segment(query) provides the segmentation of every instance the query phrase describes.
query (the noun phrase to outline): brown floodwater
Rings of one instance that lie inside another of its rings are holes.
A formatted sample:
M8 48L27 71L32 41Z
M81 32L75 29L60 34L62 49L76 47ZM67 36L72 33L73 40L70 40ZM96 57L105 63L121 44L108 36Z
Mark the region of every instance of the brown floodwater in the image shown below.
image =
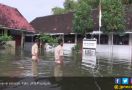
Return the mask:
M54 56L53 52L44 52L40 57L40 62L38 63L32 62L30 52L24 51L17 51L16 54L12 55L3 51L4 50L0 50L0 76L14 76L23 77L28 76L37 75L41 77L50 77L54 76L71 77L99 77L124 76L132 76L132 72L131 74L132 69L131 64L131 60L120 59L111 57L107 58L106 56L100 56L97 52L96 55L90 60L94 59L94 65L92 66L89 65L89 60L82 60L82 55L79 53L73 52L69 54L64 56L64 64L62 65L56 65L54 61Z

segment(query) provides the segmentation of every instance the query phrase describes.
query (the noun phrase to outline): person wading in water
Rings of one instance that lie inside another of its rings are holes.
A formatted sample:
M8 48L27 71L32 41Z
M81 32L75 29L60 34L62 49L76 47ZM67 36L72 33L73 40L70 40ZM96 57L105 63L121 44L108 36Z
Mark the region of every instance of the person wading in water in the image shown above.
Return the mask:
M39 40L37 39L35 39L35 42L32 46L32 51L31 49L32 57L32 70L33 76L38 76L38 69L39 55L39 46L38 48L39 44Z
M63 51L63 40L61 39L59 39L58 42L59 45L55 48L54 57L55 55L55 61L58 65L59 64L63 63L63 57L64 59L63 54L64 56Z

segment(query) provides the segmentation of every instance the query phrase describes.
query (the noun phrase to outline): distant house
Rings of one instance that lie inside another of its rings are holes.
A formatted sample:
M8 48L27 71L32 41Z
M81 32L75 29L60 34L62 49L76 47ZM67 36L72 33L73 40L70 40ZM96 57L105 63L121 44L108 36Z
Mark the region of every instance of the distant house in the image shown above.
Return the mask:
M69 14L55 15L48 16L42 17L38 17L34 19L31 23L31 24L36 30L36 32L41 33L45 33L55 36L60 36L64 37L64 39L65 43L72 42L72 43L75 42L75 36L72 29L73 25L72 23L73 17L73 13L67 13Z
M69 13L58 15L53 15L42 17L38 17L34 19L31 23L31 24L36 30L36 32L41 33L45 33L55 36L62 36L62 39L64 36L64 43L74 43L81 42L83 38L84 37L80 34L76 35L73 30L73 13L71 12ZM98 31L99 27L98 26L98 16L95 12L97 11L94 11L93 13L94 21L95 22L94 25L94 31ZM86 36L90 38L92 36L89 34Z
M38 17L34 19L31 23L31 25L35 28L37 32L42 33L47 33L53 35L60 35L64 36L64 40L66 44L67 43L71 41L73 43L77 41L79 42L81 38L84 38L80 35L77 35L77 36L76 40L75 37L76 37L74 32L73 31L73 22L72 24L73 17L73 13L69 13L65 14L57 15L53 15L42 17ZM132 6L127 6L126 9L126 34L124 36L120 36L116 34L113 35L114 39L114 40L113 44L118 45L129 45L130 41L129 38L131 34L129 33L132 33L132 12L131 8ZM99 29L99 19L98 10L96 9L94 9L92 13L93 19L94 21L94 25L93 32L89 33L87 33L87 38L92 38L90 37L96 38L99 43L99 31L98 33ZM100 39L100 44L106 45L110 43L111 40L110 39L108 35L102 33Z
M22 15L17 9L6 5L0 3L0 34L8 33L6 34L13 36L13 38L16 42L16 46L23 46L25 35L25 34L30 33L34 33L35 31L35 30Z
M54 15L42 17L38 17L33 20L30 24L35 28L36 32L41 33L49 34L53 36L54 37L62 38L64 42L64 48L66 48L66 50L71 50L72 46L73 48L76 42L77 44L77 38L72 29L73 25L72 23L73 17L73 13L68 13L66 14L58 15Z

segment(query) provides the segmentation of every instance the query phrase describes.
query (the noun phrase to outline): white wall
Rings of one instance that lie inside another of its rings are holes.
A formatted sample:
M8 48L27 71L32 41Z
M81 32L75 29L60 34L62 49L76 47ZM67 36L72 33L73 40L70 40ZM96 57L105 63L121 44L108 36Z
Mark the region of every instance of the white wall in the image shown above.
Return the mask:
M122 59L129 60L130 60L132 55L132 46L126 45L97 45L97 50L96 48L97 55L101 57L108 58L112 57L116 59L121 59L124 60Z
M96 57L97 56L104 58L111 58L111 57L116 59L123 60L123 59L127 60L131 60L132 59L131 55L132 57L132 46L128 45L112 45L114 46L108 45L97 45L96 53ZM74 48L75 44L73 44L65 43L64 46L64 54L66 55L70 55L71 54L71 50L73 46ZM25 46L25 50L30 51L31 51L31 49L32 43L25 43L24 48Z
M76 44L68 43L64 43L63 48L64 50L68 50L71 51L72 49Z
M66 55L70 55L73 47L75 46L75 44L69 43L64 43L63 47L64 49L64 54ZM26 43L28 42L24 43L24 50L29 51L31 51L31 48L33 43ZM48 45L45 46L47 46L46 49L47 53L49 51L54 52L54 48L52 48Z

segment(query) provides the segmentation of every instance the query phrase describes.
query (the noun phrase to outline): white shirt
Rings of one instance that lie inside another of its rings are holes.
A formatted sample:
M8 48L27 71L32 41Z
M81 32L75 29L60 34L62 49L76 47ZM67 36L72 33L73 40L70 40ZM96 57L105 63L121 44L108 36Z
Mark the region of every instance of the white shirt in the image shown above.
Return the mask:
M34 60L37 60L38 58L38 54L39 52L37 43L36 45L35 43L32 47L32 52L31 50L32 56L33 61Z
M55 60L60 60L60 56L63 56L63 47L60 45L58 45L55 49L55 54L54 52L55 58Z

